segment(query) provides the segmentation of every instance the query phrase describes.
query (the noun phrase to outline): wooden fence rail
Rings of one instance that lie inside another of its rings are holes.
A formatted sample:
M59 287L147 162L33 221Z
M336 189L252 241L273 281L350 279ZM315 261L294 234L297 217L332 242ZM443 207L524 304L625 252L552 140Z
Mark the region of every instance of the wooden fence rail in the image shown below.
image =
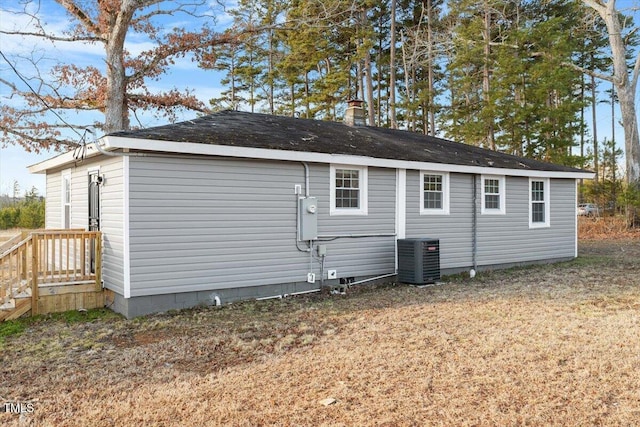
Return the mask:
M32 314L37 314L39 286L50 285L87 284L94 283L96 291L101 291L101 257L102 237L100 231L64 230L37 230L22 236L22 240L0 253L0 305L7 303L17 295L26 293L30 288L32 301Z

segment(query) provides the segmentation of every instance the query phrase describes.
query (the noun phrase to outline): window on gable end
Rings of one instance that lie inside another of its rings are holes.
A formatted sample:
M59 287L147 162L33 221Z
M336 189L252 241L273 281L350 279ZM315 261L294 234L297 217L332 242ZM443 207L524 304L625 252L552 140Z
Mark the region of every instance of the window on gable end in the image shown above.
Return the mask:
M62 209L61 214L62 218L62 222L61 227L65 229L71 228L71 171L64 171L62 174L61 202Z
M541 228L550 226L550 186L549 179L532 179L529 180L529 224L530 228Z

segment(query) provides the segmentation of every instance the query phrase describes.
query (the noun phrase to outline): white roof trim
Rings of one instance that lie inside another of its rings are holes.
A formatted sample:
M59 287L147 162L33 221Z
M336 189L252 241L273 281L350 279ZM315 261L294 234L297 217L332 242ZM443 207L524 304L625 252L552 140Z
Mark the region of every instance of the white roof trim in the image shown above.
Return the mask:
M35 164L28 166L29 173L43 173L48 170L58 167L64 166L68 164L81 161L74 157L75 153L75 149ZM84 159L94 157L101 153L95 148L95 144L87 144Z
M591 179L596 174L587 172L542 171L527 169L513 169L459 165L442 163L436 163L375 158L362 156L268 149L197 143L164 141L113 136L106 136L101 139L105 145L106 150L121 148L125 149L188 154L257 159L323 163L333 163L399 169L425 170L460 173L485 174L536 177L584 179ZM30 172L38 173L74 160L70 152L29 167ZM95 147L88 146L88 153L97 154Z

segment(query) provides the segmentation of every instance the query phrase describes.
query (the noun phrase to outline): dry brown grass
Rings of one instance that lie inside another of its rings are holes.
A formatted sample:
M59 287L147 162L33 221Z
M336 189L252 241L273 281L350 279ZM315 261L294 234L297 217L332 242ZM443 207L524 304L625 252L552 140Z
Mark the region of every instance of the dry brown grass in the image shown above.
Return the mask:
M0 423L44 425L182 425L305 425L400 425L535 425L639 425L640 416L640 245L638 240L584 242L578 260L568 263L481 274L473 280L455 277L440 286L421 288L393 285L353 288L347 296L312 296L275 301L252 302L155 316L129 321L113 319L71 325L41 322L20 336L8 338L0 359L4 371L0 399L34 403L35 413L21 416L0 413ZM320 400L333 397L335 404L324 406Z
M640 239L640 229L627 229L625 216L616 216L588 217L584 216L578 217L578 234L580 239L589 240L608 240L631 239Z
M0 230L0 245L5 242L9 240L15 236L21 233L21 229L11 229L7 230Z

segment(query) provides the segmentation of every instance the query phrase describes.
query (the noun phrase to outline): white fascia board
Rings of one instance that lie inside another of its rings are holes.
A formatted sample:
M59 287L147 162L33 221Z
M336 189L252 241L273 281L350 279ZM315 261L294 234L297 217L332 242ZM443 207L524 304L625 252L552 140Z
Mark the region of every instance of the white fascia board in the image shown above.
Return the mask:
M104 143L104 150L121 148L125 149L186 154L287 161L346 164L357 166L366 166L397 169L424 170L461 173L503 175L516 176L550 178L592 179L596 174L588 172L572 172L548 171L469 166L450 164L375 158L362 156L281 150L196 143L164 141L112 136L106 136L101 139ZM71 152L29 167L30 172L37 173L74 161L73 153ZM87 145L87 156L100 154L92 145Z
M76 158L76 150L72 150L35 164L28 166L29 172L34 174L43 173L48 170L78 162L80 160ZM101 153L96 148L94 143L85 145L86 149L84 155L84 159L97 156Z

